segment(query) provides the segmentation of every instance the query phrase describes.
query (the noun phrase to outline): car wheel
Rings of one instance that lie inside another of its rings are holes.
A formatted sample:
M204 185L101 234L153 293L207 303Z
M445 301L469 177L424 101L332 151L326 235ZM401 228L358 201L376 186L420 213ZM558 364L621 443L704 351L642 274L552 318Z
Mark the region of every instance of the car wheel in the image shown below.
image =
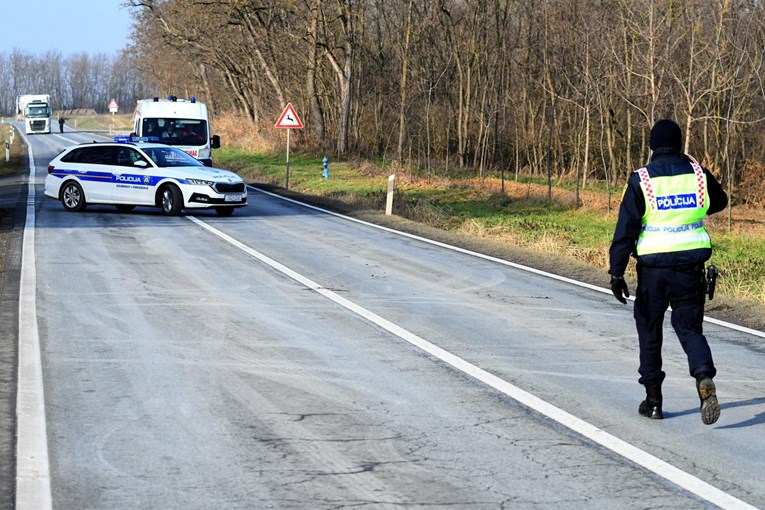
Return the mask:
M216 207L215 209L216 213L220 216L230 216L234 213L234 208L232 207Z
M65 210L72 212L78 212L84 210L86 206L86 200L81 186L76 181L68 181L61 187L60 195L62 204Z
M135 209L136 205L121 204L119 205L115 205L116 208L119 212L124 213L130 212Z
M180 214L183 207L183 197L181 191L176 185L168 184L162 189L161 196L161 206L165 214L172 216Z

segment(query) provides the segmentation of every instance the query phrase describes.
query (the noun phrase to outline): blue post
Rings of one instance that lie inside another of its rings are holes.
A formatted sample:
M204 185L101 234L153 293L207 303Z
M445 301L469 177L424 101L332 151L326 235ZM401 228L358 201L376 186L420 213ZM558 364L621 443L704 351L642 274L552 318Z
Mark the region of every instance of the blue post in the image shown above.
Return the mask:
M329 176L329 170L328 166L329 160L327 156L324 156L323 160L323 178L328 180Z

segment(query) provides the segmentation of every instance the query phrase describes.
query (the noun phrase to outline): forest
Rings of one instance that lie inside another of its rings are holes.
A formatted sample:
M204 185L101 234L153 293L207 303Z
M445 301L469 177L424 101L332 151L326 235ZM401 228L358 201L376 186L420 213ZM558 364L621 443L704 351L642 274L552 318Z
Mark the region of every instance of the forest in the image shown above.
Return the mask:
M64 110L87 109L102 113L107 110L108 103L114 97L120 106L126 106L130 113L137 100L154 93L155 86L149 80L145 80L132 64L132 58L125 55L108 55L101 53L82 53L64 56L57 50L52 50L36 55L17 48L8 53L0 52L0 116L15 117L16 96L26 94L50 94L54 112Z
M214 116L234 117L275 145L279 138L273 124L288 101L299 111L306 128L294 134L302 146L331 151L337 156L378 158L446 176L469 173L479 176L516 173L571 181L584 188L596 180L620 188L629 173L648 161L647 137L652 123L662 118L675 118L685 133L685 149L719 177L739 202L758 204L765 202L763 128L765 117L765 4L755 0L125 0L134 16L133 43L121 56L31 57L46 65L18 67L19 51L0 57L0 94L20 89L8 77L50 90L66 106L105 108L110 95L129 103L139 98L174 94L180 97L195 96L209 104ZM0 95L0 110L7 111L9 98Z

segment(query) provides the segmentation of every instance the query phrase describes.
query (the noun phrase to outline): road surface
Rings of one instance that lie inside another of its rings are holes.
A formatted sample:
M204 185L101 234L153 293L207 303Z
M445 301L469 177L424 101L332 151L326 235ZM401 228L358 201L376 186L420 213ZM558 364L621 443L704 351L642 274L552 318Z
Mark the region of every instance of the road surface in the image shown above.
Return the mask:
M37 341L44 406L33 412L41 395L21 384L22 417L33 425L20 432L17 508L93 508L248 508L636 508L765 507L765 402L762 336L716 324L705 325L717 363L722 416L714 426L702 425L693 381L673 332L665 334L665 421L649 421L636 414L643 390L637 383L637 349L631 307L618 304L609 292L339 216L252 190L249 206L224 219L210 212L169 218L150 208L123 214L108 206L92 206L82 213L66 213L58 202L41 196L47 162L66 144L92 140L94 135L67 133L29 137L35 162L22 274L20 332L21 356L34 356ZM34 359L22 361L34 382Z

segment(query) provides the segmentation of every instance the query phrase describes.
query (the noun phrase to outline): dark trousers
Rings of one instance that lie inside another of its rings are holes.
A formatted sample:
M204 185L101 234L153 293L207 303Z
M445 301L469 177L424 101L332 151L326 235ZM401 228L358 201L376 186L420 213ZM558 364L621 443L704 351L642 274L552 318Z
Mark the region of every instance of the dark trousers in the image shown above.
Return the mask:
M660 268L637 265L638 283L635 300L634 315L639 340L640 352L639 383L647 386L660 387L665 375L662 369L662 360L661 351L663 339L663 325L664 315L670 305L672 306L671 323L687 356L690 375L694 377L704 372L713 378L716 373L710 349L702 330L704 310L703 264L696 267L684 268Z

